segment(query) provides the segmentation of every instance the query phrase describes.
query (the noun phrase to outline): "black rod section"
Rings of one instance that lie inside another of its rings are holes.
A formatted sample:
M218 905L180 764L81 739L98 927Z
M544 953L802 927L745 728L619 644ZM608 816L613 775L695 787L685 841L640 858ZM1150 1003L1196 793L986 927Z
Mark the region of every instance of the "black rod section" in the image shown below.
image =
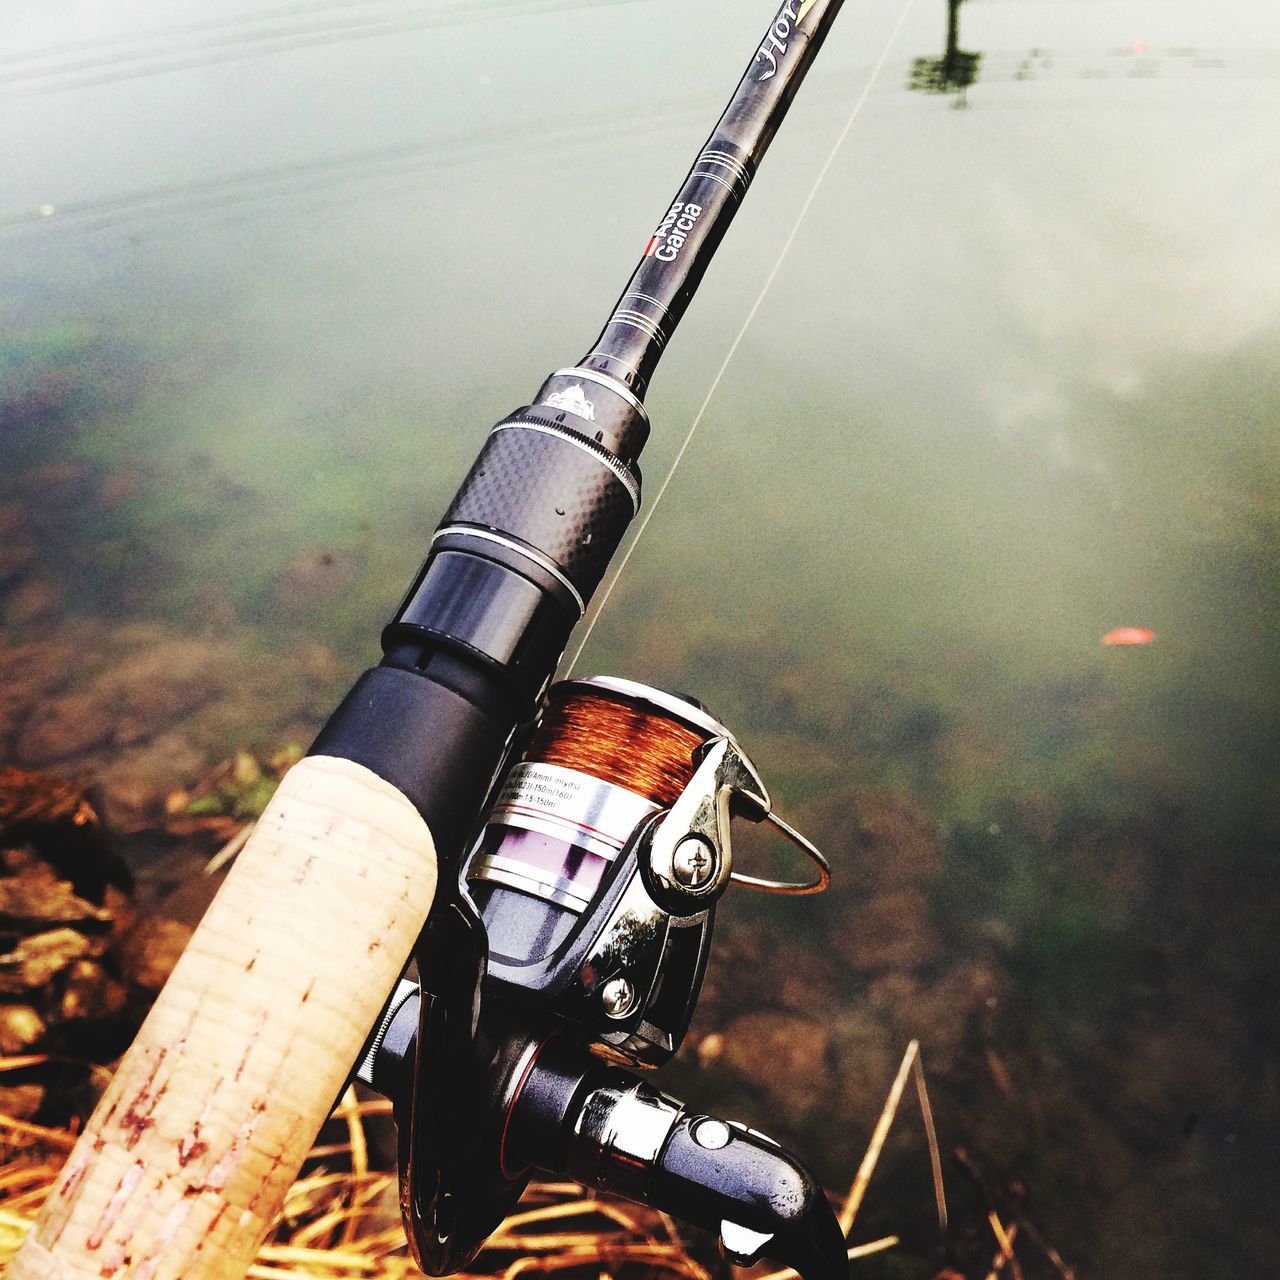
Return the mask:
M531 719L564 649L640 505L639 455L650 429L641 397L666 341L686 308L749 185L751 178L841 5L841 0L770 0L774 15L732 99L683 183L593 351L577 366L550 374L533 400L497 422L435 533L426 563L382 636L383 662L363 675L323 729L310 751L355 760L393 784L417 806L433 832L445 884L450 881L518 727Z
M725 110L650 239L641 260L594 346L577 366L614 377L642 399L656 365L748 189L757 168L844 0L783 0Z

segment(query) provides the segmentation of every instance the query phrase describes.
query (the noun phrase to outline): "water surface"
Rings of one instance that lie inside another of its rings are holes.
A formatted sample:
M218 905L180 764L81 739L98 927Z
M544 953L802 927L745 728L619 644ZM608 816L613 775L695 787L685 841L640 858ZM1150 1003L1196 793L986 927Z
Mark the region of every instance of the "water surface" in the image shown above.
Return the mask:
M1280 13L1265 3L965 0L951 57L942 0L895 1L867 0L844 12L654 385L645 472L653 492L885 45L884 65L580 665L696 690L737 730L792 811L831 846L846 885L833 905L725 912L768 1010L826 1030L814 1103L752 1083L751 1050L681 1078L797 1140L834 1184L849 1175L906 1034L933 1048L943 1142L978 1152L994 1182L1024 1181L1039 1226L1085 1275L1263 1274L1275 1188L1275 850L1280 683L1275 679L1280 377ZM30 722L3 723L7 757L103 779L127 810L127 774L170 786L245 743L264 750L307 735L363 664L487 426L585 348L736 77L766 12L727 0L438 4L405 0L264 4L11 4L0 49L0 487L10 554L0 565L8 644L58 645L65 698L132 654L195 636L215 674L198 712L137 743L97 742L32 760ZM906 1134L866 1227L912 1225L913 1274L931 1274L916 1135ZM797 956L749 955L752 932L782 927L797 938ZM1151 628L1153 645L1110 648L1100 638L1118 625ZM892 942L815 960L858 930ZM813 958L809 1000L776 994ZM729 1021L734 1001L712 990L707 1015ZM752 1024L760 1045L787 1023Z

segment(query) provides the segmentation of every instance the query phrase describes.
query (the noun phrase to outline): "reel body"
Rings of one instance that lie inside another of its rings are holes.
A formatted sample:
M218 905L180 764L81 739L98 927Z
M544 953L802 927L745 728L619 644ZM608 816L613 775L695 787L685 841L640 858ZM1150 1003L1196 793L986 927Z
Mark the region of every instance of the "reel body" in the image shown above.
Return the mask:
M705 966L716 902L731 878L730 809L740 803L768 812L767 792L753 766L725 728L693 703L624 680L566 681L552 688L541 720L523 757L508 773L477 846L464 866L463 878L484 922L490 945L486 988L494 995L568 1019L635 1065L658 1066L677 1050L689 1025Z
M746 1264L766 1254L814 1278L845 1275L844 1241L824 1194L801 1164L764 1135L686 1110L624 1068L658 1067L678 1050L692 1018L708 958L717 900L733 880L776 892L811 893L825 888L829 872L820 852L775 816L760 774L726 728L697 703L633 682L600 678L554 684L522 757L506 774L455 884L443 886L417 952L423 982L402 981L372 1038L356 1076L394 1101L399 1138L402 1211L416 1260L430 1274L447 1274L465 1266L514 1205L534 1171L566 1176L647 1203L718 1233L730 1258ZM772 823L813 860L817 875L805 883L762 880L733 871L729 824L734 815Z

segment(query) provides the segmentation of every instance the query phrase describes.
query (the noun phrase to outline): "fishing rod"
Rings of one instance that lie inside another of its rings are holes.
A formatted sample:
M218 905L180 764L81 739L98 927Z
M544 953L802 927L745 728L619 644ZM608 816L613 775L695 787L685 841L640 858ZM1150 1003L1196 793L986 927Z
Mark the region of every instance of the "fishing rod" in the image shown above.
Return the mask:
M730 731L697 702L621 679L551 682L566 645L640 505L639 456L650 429L643 399L651 378L842 0L781 0L726 109L646 244L641 260L595 342L578 364L550 374L531 402L497 422L434 535L426 562L382 636L382 662L363 674L276 792L80 1137L34 1227L7 1271L8 1279L235 1280L246 1272L324 1118L352 1072L395 1100L405 1230L419 1264L438 1275L463 1267L540 1169L653 1204L718 1233L729 1256L743 1264L768 1255L813 1280L845 1275L845 1243L827 1200L801 1162L764 1135L685 1108L632 1073L671 1058L689 1025L706 964L716 903L732 881L775 892L815 893L829 877L823 856L775 814L762 778ZM732 870L730 816L771 823L813 859L815 874L799 882L764 881ZM395 985L412 953L418 976Z

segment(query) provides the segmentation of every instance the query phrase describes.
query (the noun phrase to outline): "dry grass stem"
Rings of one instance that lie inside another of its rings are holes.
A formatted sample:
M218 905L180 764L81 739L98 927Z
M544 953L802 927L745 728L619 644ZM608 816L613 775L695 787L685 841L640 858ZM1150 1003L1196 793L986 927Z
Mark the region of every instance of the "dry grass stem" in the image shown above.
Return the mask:
M44 1185L46 1178L45 1170L38 1166L18 1165L6 1170L0 1170L0 1194L6 1203L17 1193L16 1189L26 1184Z
M847 1251L848 1259L853 1260L889 1249L897 1245L901 1241L897 1235L883 1237L877 1240L850 1247Z
M351 1193L352 1208L356 1208L357 1200L355 1188L368 1177L368 1149L354 1086L348 1085L336 1111L346 1124L350 1154L350 1164L353 1181ZM350 1245L355 1236L360 1218L354 1211L347 1215L339 1233L338 1247Z
M1004 1244L1000 1244L992 1258L991 1267L987 1274L985 1280L998 1280L999 1275L1010 1255L1006 1251ZM1011 1225L1006 1234L1006 1238L1010 1246L1016 1238L1018 1231L1017 1223Z
M846 1255L849 1260L853 1260L886 1250L895 1246L900 1242L900 1237L895 1235L848 1247ZM758 1278L758 1280L798 1280L798 1274L793 1268L783 1268Z
M555 1203L539 1208L521 1211L511 1215L504 1221L493 1239L499 1239L530 1225L549 1220L559 1221L578 1215L598 1214L610 1219L627 1231L635 1232L640 1230L636 1220L621 1207L609 1202L582 1196L582 1188L576 1184L560 1184L573 1193L574 1198L566 1202Z
M987 1280L995 1280L1001 1270L1007 1265L1014 1280L1022 1280L1021 1268L1014 1252L1013 1243L1017 1235L1018 1228L1016 1223L1006 1229L995 1212L991 1211L988 1215L988 1219L999 1246L999 1251L994 1259Z
M104 1091L112 1079L112 1072L100 1064L72 1056L42 1053L10 1056L0 1056L0 1073L21 1070L53 1063L67 1064L83 1069L95 1082L98 1089Z
M24 1144L16 1144L20 1147L42 1145L62 1151L69 1151L75 1142L76 1136L73 1132L53 1129L0 1114L0 1130L30 1138L31 1142Z
M948 1215L939 1149L931 1105L929 1100L921 1053L917 1052L914 1063L914 1076L930 1157L939 1226L940 1231L945 1234L948 1224Z
M1065 1261L1059 1252L1050 1244L1033 1224L1024 1217L1019 1219L1026 1234L1043 1252L1064 1280L1076 1280L1076 1273Z
M528 1270L542 1272L555 1271L597 1262L614 1267L630 1262L643 1262L658 1270L673 1272L693 1280L712 1280L710 1273L681 1249L666 1243L643 1243L620 1247L596 1237L583 1244L543 1257L526 1257L513 1262L502 1274L502 1280L511 1280Z
M840 1212L839 1221L843 1233L847 1239L896 1114L908 1075L919 1052L918 1041L912 1040L908 1046L873 1133L871 1140Z
M349 1090L331 1118L343 1128L345 1140L325 1141L315 1148L249 1274L254 1280L418 1280L421 1274L409 1256L393 1195L395 1174L374 1168L364 1119L371 1114L386 1114L386 1103L360 1103ZM471 1271L484 1280L603 1267L611 1279L629 1267L632 1276L674 1275L684 1280L713 1280L710 1272L689 1254L670 1220L649 1210L585 1196L578 1185L564 1182L531 1186L524 1205L486 1245ZM20 1245L75 1139L73 1134L0 1115L0 1273Z
M0 1057L0 1071L18 1070L42 1064L49 1060L47 1055L39 1054L7 1056Z
M251 821L239 829L205 865L203 873L207 876L213 876L231 861L247 843L256 826L256 821Z
M679 1234L677 1226L672 1219L665 1211L659 1210L658 1215L668 1239L674 1242L679 1240Z
M363 1102L349 1089L336 1107L322 1141L315 1146L248 1275L254 1280L419 1280L421 1274L409 1255L398 1213L395 1174L378 1167L365 1122L391 1112L384 1101ZM531 1185L517 1211L491 1237L468 1271L473 1280L516 1280L527 1273L543 1276L584 1270L602 1280L654 1280L663 1275L685 1280L713 1280L713 1273L690 1253L679 1227L667 1214L586 1194L577 1184L562 1181ZM76 1133L0 1115L0 1274L30 1228L74 1142ZM909 1071L917 1064L917 1083L927 1113L918 1066L918 1043L910 1043L839 1220L847 1231L858 1209L896 1113ZM890 1236L848 1247L850 1260L893 1248L899 1237ZM0 1070L41 1064L43 1056L0 1058ZM790 1280L796 1273L786 1269L769 1274L762 1280Z

